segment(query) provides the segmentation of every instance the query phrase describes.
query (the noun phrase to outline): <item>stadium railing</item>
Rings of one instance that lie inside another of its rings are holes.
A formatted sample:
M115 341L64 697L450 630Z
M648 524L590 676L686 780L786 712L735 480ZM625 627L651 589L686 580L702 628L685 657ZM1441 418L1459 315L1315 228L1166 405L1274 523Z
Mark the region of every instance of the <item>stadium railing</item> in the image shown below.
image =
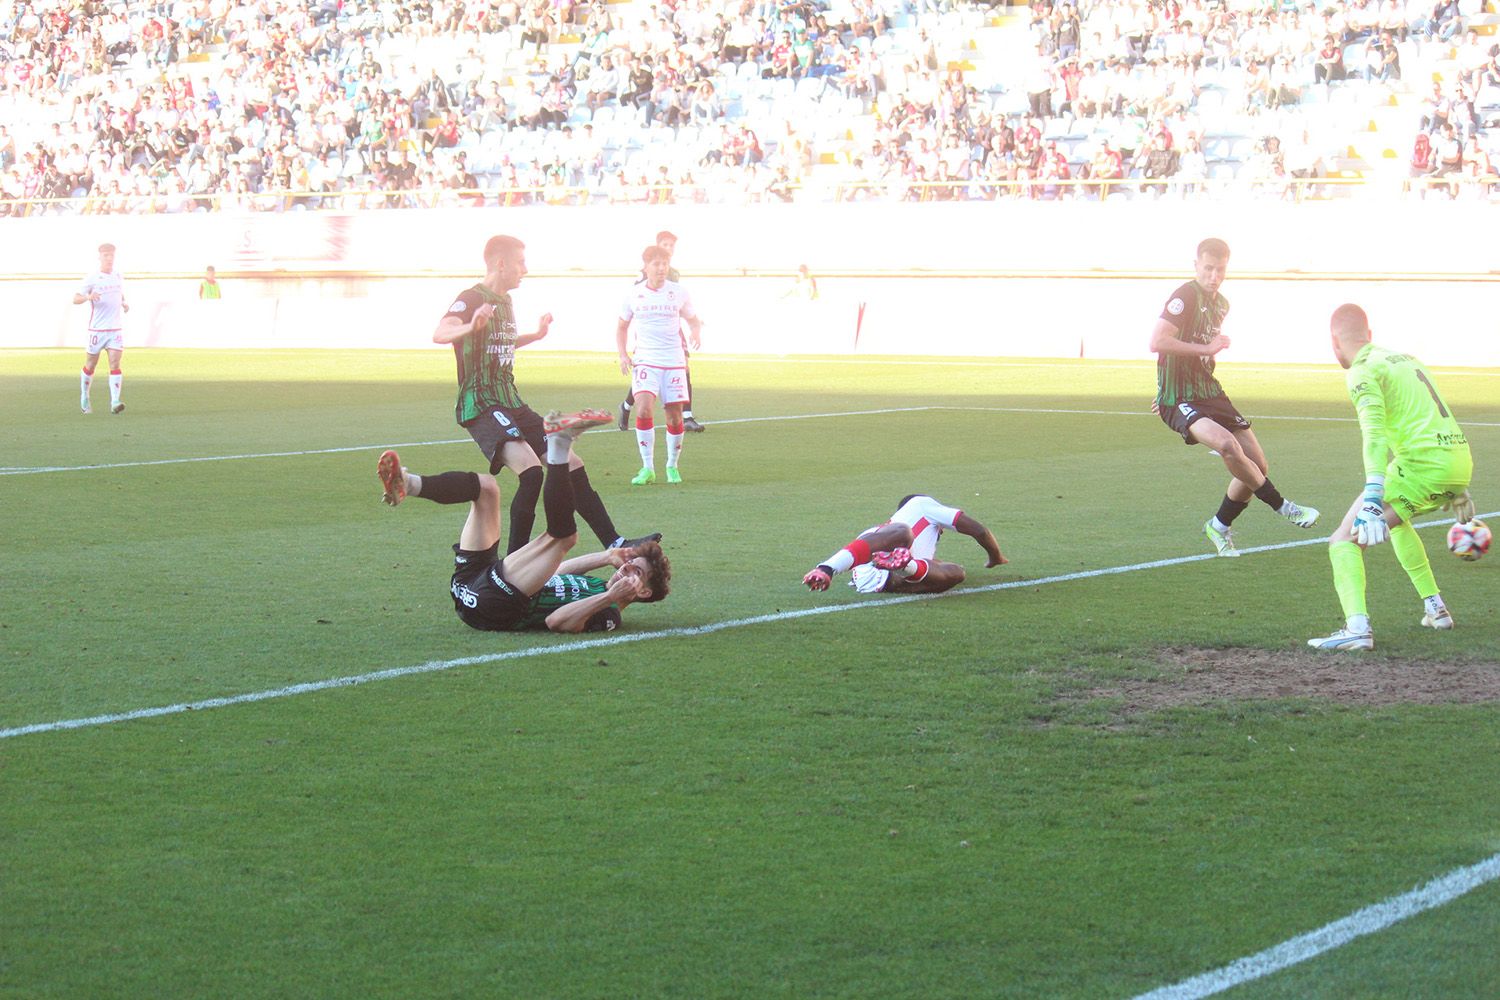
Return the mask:
M134 215L249 212L384 210L421 210L444 207L580 206L610 204L740 204L748 202L972 201L1019 197L1034 200L1098 200L1152 198L1218 198L1302 202L1349 198L1369 201L1429 197L1492 201L1500 194L1500 177L1473 178L1460 175L1407 178L1352 176L1249 178L1242 176L1203 179L1163 178L976 179L923 181L896 179L785 182L773 188L763 185L749 189L705 183L654 183L607 189L594 185L542 185L448 188L312 190L162 195L133 194L59 198L0 199L0 218L57 215Z

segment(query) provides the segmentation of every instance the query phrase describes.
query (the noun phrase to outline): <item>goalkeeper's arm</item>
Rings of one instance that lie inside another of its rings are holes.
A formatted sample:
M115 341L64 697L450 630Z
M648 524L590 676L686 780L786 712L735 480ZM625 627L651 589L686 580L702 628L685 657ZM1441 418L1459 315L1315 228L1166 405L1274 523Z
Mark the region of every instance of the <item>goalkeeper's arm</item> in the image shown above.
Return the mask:
M1001 553L996 538L989 529L966 513L960 513L954 523L955 530L975 539L986 552L988 557L986 568L1004 564L1008 561Z

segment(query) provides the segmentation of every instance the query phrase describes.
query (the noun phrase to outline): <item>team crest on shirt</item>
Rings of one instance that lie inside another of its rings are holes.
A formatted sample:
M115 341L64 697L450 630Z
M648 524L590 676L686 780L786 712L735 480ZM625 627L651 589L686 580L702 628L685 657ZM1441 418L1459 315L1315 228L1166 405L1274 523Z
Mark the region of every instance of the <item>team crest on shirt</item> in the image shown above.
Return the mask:
M1167 304L1167 312L1172 315L1177 316L1182 315L1185 309L1185 303L1183 299L1179 297L1175 297Z
M467 307L465 303L461 300L459 301L455 301L448 311L450 313L461 313L465 311Z

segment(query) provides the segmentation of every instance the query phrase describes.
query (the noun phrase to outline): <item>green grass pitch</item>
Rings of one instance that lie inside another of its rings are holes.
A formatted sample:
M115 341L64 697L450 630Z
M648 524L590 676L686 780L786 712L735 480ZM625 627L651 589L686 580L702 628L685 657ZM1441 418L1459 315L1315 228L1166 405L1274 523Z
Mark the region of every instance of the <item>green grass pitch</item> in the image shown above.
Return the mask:
M693 368L705 433L687 438L681 487L632 488L634 436L592 431L579 446L622 531L664 530L676 577L669 600L625 612L630 635L837 605L839 612L470 665L272 700L0 739L0 997L1128 997L1229 963L1500 851L1500 709L1495 702L1358 704L1318 697L1225 698L1140 712L1098 690L1152 678L1180 687L1164 649L1229 649L1300 658L1303 641L1340 620L1324 548L1317 545L879 607L842 584L819 596L799 585L804 571L918 490L962 507L994 529L1011 564L987 571L973 542L950 534L939 552L970 567L964 590L1205 553L1201 529L1227 482L1221 464L1150 416L1151 365L1087 362L701 359ZM568 642L565 636L477 634L454 617L446 585L462 510L412 501L393 511L379 504L374 458L392 443L416 472L479 468L478 452L453 423L449 354L131 350L126 357L126 414L110 416L102 378L89 417L77 413L77 351L0 351L0 729L162 706ZM1500 996L1500 882L1232 993L1236 997ZM1224 366L1225 387L1255 423L1277 485L1334 524L1360 488L1358 434L1337 368ZM1493 672L1500 655L1500 551L1465 565L1430 527L1422 532L1459 629L1433 634L1389 548L1367 557L1377 656L1338 659L1352 678L1388 670ZM1438 385L1471 437L1480 511L1500 510L1500 372L1439 372ZM624 388L610 356L521 353L518 380L535 408L613 406ZM1311 538L1255 503L1238 524L1242 546Z

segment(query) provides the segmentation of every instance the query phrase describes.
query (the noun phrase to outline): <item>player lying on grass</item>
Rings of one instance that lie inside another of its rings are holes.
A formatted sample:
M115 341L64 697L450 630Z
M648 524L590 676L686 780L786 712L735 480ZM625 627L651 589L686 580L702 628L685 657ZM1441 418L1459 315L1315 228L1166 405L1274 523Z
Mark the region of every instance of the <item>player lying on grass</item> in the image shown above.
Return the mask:
M850 585L861 593L893 592L906 593L938 593L952 588L966 579L962 565L935 560L935 550L944 530L955 530L975 539L987 554L986 569L1007 563L991 530L957 508L948 507L928 495L915 494L904 497L889 522L867 530L805 575L802 582L813 591L825 591L837 573L853 569Z
M1459 522L1473 519L1475 508L1468 491L1474 464L1464 432L1440 396L1429 371L1416 358L1372 344L1367 314L1356 304L1343 304L1332 314L1330 325L1334 355L1347 372L1346 383L1360 423L1366 486L1330 539L1329 553L1337 592L1346 625L1329 635L1307 640L1311 647L1332 650L1369 650L1375 646L1367 608L1363 548L1389 541L1424 605L1420 625L1442 630L1453 628L1453 619L1440 594L1422 541L1410 522L1413 517L1441 507L1452 510Z
M574 414L549 413L543 420L547 464L542 496L546 525L544 533L502 558L498 554L501 526L499 489L492 475L461 471L419 476L402 467L396 451L383 452L377 466L385 503L394 506L410 495L443 504L470 503L470 510L455 549L455 567L450 586L456 612L472 628L490 631L542 629L566 633L613 630L620 625L622 609L634 602L655 602L667 597L671 567L659 544L651 540L633 548L616 548L566 560L577 539L572 476L569 469L573 442L587 428L613 423L613 416L602 411L587 410ZM616 571L607 582L586 573L612 565Z

